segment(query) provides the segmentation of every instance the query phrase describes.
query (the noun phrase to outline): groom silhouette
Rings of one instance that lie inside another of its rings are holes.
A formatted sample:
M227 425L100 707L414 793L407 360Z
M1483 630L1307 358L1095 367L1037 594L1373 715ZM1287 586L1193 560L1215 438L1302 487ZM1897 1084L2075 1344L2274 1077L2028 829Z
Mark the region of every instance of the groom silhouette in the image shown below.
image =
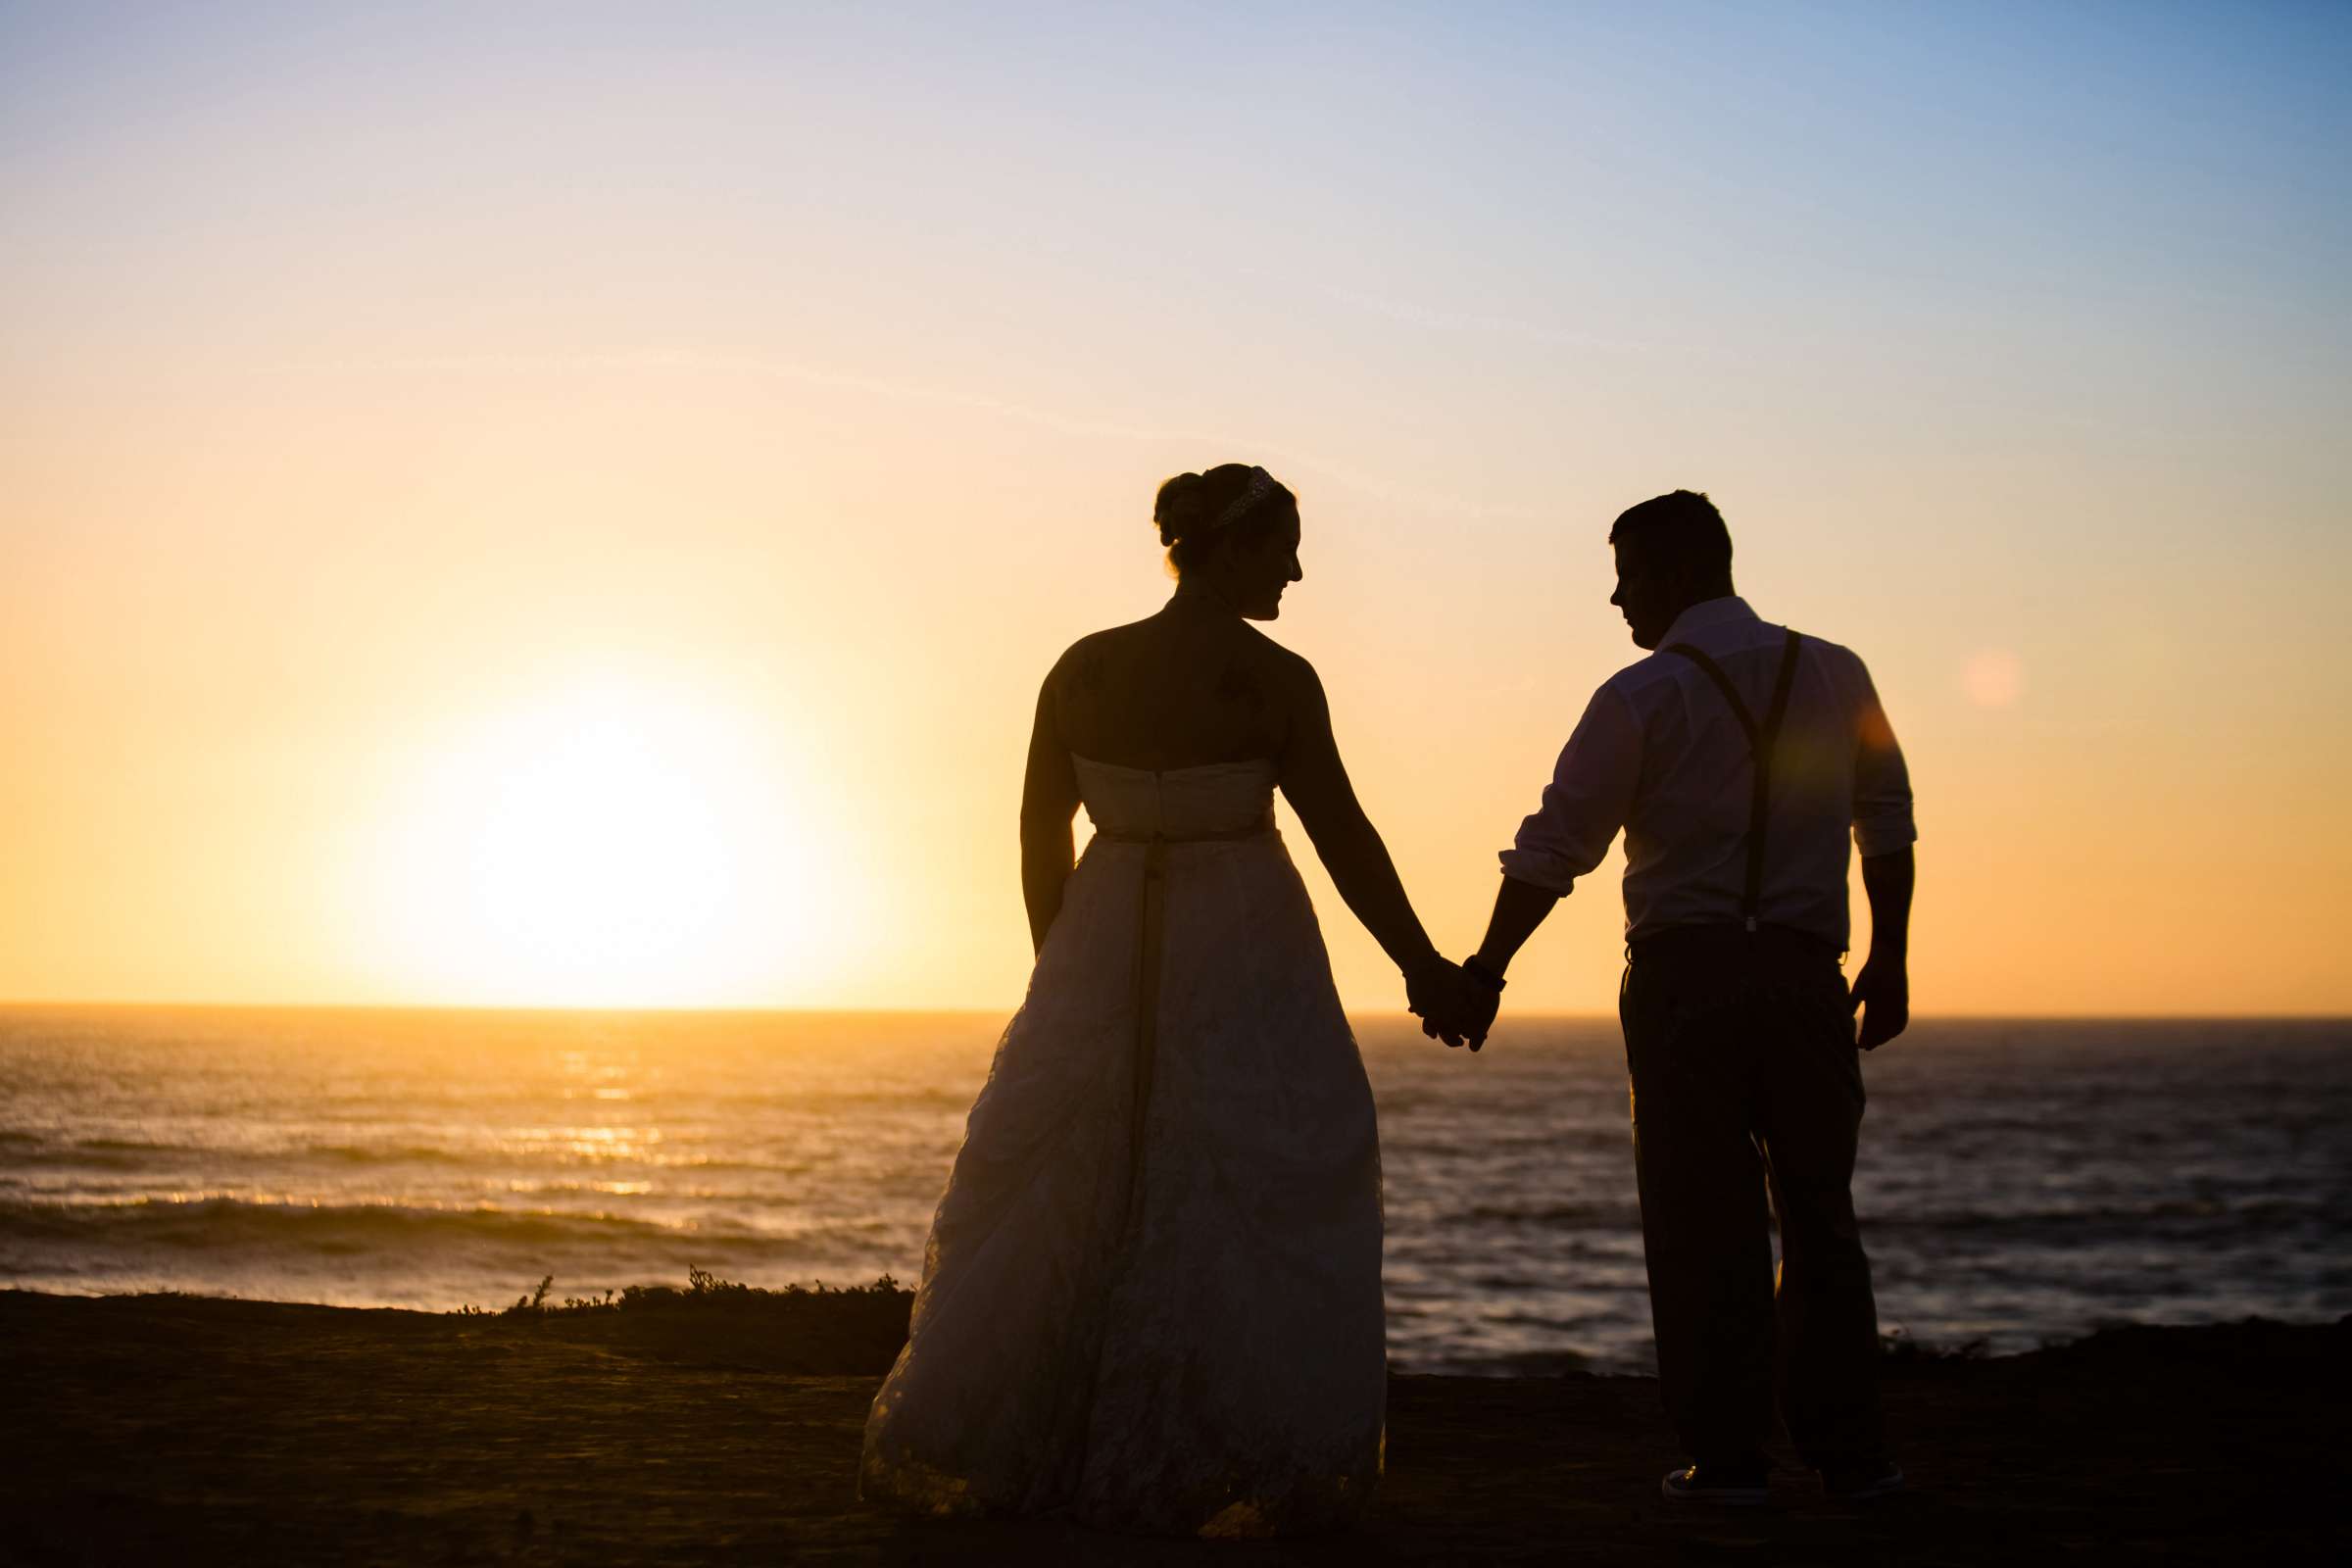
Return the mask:
M1876 1307L1849 1189L1865 1098L1857 1054L1894 1038L1907 1024L1906 946L1915 834L1906 767L1862 662L1846 649L1763 622L1733 590L1729 530L1706 495L1679 490L1626 510L1612 527L1619 606L1644 658L1602 683L1565 746L1538 811L1521 825L1481 949L1463 967L1498 998L1510 957L1624 828L1627 956L1619 1003L1631 1077L1637 1171L1662 1391L1690 1463L1662 1481L1669 1499L1760 1504L1775 1390L1794 1447L1833 1496L1855 1500L1898 1491L1903 1479L1884 1445L1876 1384ZM1872 925L1871 953L1849 994L1839 964L1848 940L1847 830L1859 850ZM1777 1289L1766 1210L1767 1194L1782 1241Z

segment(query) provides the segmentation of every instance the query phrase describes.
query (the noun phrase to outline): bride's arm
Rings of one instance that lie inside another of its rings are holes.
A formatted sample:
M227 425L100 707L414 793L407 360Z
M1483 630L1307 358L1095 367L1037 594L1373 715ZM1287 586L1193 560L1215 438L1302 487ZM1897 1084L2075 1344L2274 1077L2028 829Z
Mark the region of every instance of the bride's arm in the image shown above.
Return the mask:
M1441 986L1451 966L1438 954L1411 906L1384 843L1359 803L1340 757L1322 685L1307 662L1291 655L1285 662L1289 732L1280 760L1281 785L1346 903L1403 974L1412 993Z
M1080 798L1068 751L1061 743L1054 710L1055 677L1051 673L1041 689L1028 755L1020 815L1022 886L1034 950L1039 952L1061 906L1065 883L1072 869L1074 846L1072 822Z

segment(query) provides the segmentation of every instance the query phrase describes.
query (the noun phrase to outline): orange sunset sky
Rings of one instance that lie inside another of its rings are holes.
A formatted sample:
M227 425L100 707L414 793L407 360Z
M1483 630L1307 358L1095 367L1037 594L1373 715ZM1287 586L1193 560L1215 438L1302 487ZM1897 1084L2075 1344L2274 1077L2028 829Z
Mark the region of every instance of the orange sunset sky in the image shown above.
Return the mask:
M1911 759L1922 833L1913 991L1922 1012L2352 1012L2343 905L2352 880L2345 430L2352 427L2352 178L2341 10L1904 9L449 8L10 8L0 38L0 999L1009 1008L1028 972L1013 823L1037 680L1075 635L1151 612L1169 590L1148 515L1159 479L1229 459L1263 463L1301 496L1305 576L1272 632L1320 667L1356 784L1441 948L1474 945L1505 846L1593 685L1635 655L1608 599L1610 517L1661 489L1707 489L1732 523L1740 586L1761 612L1863 653ZM1621 913L1613 856L1513 967L1512 1006L1597 1012L1613 1006ZM1398 1009L1402 990L1286 817L1352 1007Z

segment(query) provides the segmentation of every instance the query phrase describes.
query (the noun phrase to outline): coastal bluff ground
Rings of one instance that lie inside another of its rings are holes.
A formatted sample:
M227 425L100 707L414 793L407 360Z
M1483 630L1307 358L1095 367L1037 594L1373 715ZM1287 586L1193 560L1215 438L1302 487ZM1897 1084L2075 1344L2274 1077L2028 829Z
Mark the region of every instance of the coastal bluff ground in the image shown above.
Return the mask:
M1622 1377L1394 1379L1386 1481L1366 1525L1343 1538L1281 1544L1154 1544L1048 1522L923 1526L872 1515L852 1496L862 1414L906 1320L903 1294L698 1300L681 1292L626 1309L483 1316L338 1308L177 1296L76 1298L0 1292L0 1562L187 1564L1106 1563L1265 1563L1667 1561L1975 1563L2052 1560L2341 1561L2348 1544L2347 1369L2352 1324L2112 1330L2066 1348L2000 1359L1890 1357L1885 1386L1914 1494L1864 1510L1824 1504L1803 1473L1784 1467L1771 1510L1693 1517L1668 1509L1653 1487L1673 1452L1649 1380Z

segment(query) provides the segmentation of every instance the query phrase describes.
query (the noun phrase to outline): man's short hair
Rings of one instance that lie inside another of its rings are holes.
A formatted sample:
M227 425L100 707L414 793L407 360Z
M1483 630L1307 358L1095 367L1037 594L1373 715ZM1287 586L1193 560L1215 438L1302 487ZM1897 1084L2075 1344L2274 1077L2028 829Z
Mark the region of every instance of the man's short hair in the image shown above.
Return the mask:
M1677 490L1630 507L1615 519L1608 543L1630 545L1647 561L1676 564L1695 576L1729 575L1732 560L1732 545L1728 529L1718 510L1704 493Z

